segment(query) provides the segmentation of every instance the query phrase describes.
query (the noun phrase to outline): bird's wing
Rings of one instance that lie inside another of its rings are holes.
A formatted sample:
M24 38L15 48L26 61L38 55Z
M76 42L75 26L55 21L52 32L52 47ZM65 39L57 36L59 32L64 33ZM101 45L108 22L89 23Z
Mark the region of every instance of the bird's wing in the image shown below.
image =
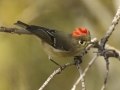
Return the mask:
M58 31L56 31L54 35L53 33L54 38L55 38L54 42L55 44L55 48L60 49L67 51L68 51L74 46L74 42L72 42L72 38L73 39L70 34L64 32Z
M71 36L66 33L61 32L61 31L49 29L42 27L35 26L31 25L31 27L32 29L27 28L27 30L28 30L33 33L40 38L45 42L57 49L62 50L68 51L70 48L72 44L71 43L67 43L69 42L71 38L69 37Z

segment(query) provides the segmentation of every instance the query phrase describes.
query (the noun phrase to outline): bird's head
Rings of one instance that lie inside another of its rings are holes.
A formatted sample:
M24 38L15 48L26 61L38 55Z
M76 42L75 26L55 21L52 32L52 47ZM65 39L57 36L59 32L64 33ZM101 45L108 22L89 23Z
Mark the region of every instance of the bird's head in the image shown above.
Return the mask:
M85 28L77 28L73 31L72 36L73 37L74 37L78 39L80 39L86 41L90 41L91 39L90 32Z
M88 43L91 39L90 32L85 28L77 28L73 31L72 36L73 37L77 40L80 45L86 46L87 45L87 41Z

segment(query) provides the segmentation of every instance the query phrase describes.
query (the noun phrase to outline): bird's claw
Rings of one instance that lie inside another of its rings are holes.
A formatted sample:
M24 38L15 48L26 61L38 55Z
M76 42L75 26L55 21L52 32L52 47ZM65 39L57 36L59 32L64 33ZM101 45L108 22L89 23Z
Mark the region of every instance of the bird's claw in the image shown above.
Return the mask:
M82 62L82 57L80 56L75 56L74 58L75 66L77 64L81 64Z

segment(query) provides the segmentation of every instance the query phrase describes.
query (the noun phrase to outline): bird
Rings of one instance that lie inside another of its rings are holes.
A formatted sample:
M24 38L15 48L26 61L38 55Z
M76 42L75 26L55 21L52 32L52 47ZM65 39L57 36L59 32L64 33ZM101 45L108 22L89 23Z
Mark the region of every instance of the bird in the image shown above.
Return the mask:
M85 49L90 41L91 39L90 31L89 31L85 28L84 27L80 28L76 28L72 33L69 33L62 31L54 29L51 29L39 26L33 25L29 25L20 21L15 22L17 23L13 23L16 25L26 29L27 30L36 36L40 39L41 39L41 43L43 47L43 48L48 55L48 57L51 61L52 59L52 57L73 57L79 55L81 51Z

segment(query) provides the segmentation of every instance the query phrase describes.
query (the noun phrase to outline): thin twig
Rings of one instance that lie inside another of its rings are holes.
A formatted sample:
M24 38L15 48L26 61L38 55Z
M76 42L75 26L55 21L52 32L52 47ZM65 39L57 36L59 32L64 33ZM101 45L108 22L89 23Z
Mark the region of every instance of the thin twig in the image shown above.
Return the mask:
M43 90L45 87L51 80L54 76L58 74L63 70L68 67L75 64L73 63L75 62L69 62L71 63L67 63L53 72L43 84L38 90Z
M108 40L108 39L111 35L114 30L116 25L117 25L119 20L120 20L120 7L119 7L115 16L110 27L109 28L106 34L101 40L100 46L103 51L105 45ZM99 48L99 50L100 50L100 49Z
M33 34L28 31L22 28L9 28L1 26L0 27L0 32L12 33L21 34Z
M116 49L116 48L111 46L107 44L105 45L105 49L110 49L114 50L118 53L119 53L120 56L120 50Z
M104 84L101 89L101 90L105 90L106 86L107 86L107 82L109 70L109 65L105 65L107 66L106 69L106 74L104 80ZM110 64L108 63L106 62L106 64ZM107 59L108 61L108 58Z
M85 85L85 83L84 76L81 80L82 90L86 90ZM80 74L80 76L81 76L83 72L82 73L82 69L78 63L76 66Z
M105 74L104 84L101 89L101 90L105 90L107 85L107 82L106 84L108 75L109 70L106 70L106 76Z

